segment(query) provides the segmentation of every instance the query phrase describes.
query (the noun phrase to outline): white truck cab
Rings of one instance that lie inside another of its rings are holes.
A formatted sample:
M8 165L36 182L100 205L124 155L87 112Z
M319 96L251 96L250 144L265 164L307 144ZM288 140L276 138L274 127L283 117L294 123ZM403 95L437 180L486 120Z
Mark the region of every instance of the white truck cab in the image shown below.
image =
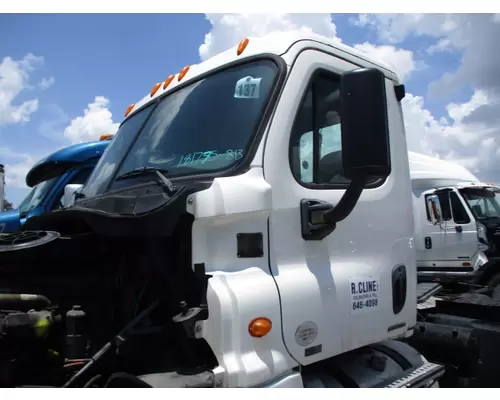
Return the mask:
M480 181L464 167L458 164L420 154L410 152L409 156L413 195L418 274L421 280L458 281L462 280L488 283L483 274L493 266L490 259L495 255L494 234L488 235L487 227L494 223L500 223L500 207L495 194L500 192L498 187ZM437 196L433 204L439 204L440 214L436 219L429 207L429 198Z
M33 229L56 229L64 236L63 247L78 227L74 241L96 238L95 262L122 263L125 271L143 266L144 274L134 275L134 289L141 289L136 277L149 276L154 285L146 298L155 298L154 287L161 287L162 314L174 328L164 330L163 347L180 350L165 360L161 370L138 374L136 380L152 386L285 387L398 387L434 385L444 367L431 363L402 340L412 335L416 323L417 281L411 182L401 102L406 91L390 68L348 47L321 37L284 33L262 38L245 39L237 46L198 65L190 66L154 85L150 93L127 109L126 118L71 208L30 222ZM65 387L82 384L82 375L90 376L91 363L65 383ZM179 366L189 361L195 374L181 375ZM136 355L147 361L148 352L143 348ZM124 295L130 305L133 289ZM53 246L50 254L55 258L59 252ZM191 351L189 359L180 351Z

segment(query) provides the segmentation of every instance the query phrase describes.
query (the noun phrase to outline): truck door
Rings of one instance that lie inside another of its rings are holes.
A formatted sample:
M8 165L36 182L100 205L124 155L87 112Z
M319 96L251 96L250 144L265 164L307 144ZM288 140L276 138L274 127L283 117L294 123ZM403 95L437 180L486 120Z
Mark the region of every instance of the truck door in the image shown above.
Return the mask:
M421 213L426 219L426 223L422 224L423 232L418 245L419 249L419 260L425 262L428 268L441 270L446 269L452 272L466 272L461 263L471 261L478 250L478 243L476 226L475 221L465 204L461 195L457 193L456 189L450 189L450 190L438 193L440 200L443 216L443 223L439 225L432 225L425 204L425 199L435 191L430 191L422 196L421 208L426 210L426 214Z
M449 257L446 250L446 226L452 217L447 196L439 195L442 209L443 224L433 225L426 204L427 198L435 193L434 189L419 193L415 193L414 211L415 219L415 235L417 254L417 260L419 269L434 270L441 267L437 263L445 262Z
M473 257L478 251L478 243L477 230L475 221L470 214L461 195L455 189L449 193L449 202L451 210L451 218L446 223L445 246L449 259L458 261L463 270L462 262L467 261L471 261Z
M392 173L386 182L374 182L362 194L353 212L333 229L310 240L303 235L309 217L308 200L326 207L337 205L349 182L343 177L341 154L339 86L341 72L358 68L346 61L320 51L305 49L298 56L282 93L265 143L264 158L264 176L272 188L272 208L270 216L270 268L279 290L282 309L283 338L290 354L302 364L308 364L391 336L405 333L415 318L415 258L411 243L413 224L409 170L402 118L392 82L386 79L390 129L398 133L391 140ZM393 282L400 282L401 295L393 296Z

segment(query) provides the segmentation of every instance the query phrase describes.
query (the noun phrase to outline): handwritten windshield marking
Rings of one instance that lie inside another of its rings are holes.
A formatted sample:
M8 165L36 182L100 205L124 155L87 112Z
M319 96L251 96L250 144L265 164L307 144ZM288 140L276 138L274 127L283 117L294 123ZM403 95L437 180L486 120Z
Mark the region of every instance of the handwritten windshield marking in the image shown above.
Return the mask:
M177 165L177 167L185 166L200 165L213 161L217 159L222 158L229 161L237 161L243 157L243 149L229 149L225 152L219 153L218 150L211 150L202 152L198 152L188 153L182 156Z

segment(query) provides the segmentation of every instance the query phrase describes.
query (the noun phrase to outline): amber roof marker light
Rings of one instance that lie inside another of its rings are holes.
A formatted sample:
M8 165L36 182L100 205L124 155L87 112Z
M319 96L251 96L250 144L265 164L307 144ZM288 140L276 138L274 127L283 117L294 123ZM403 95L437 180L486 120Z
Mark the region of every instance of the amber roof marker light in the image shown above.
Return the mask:
M179 74L178 79L179 83L182 80L189 70L190 68L190 66L185 66L181 71Z
M249 40L250 39L246 38L242 40L241 41L238 46L237 50L237 54L238 56L242 54L246 48L249 42Z
M163 88L164 90L168 87L173 80L175 76L176 75L171 75L164 81Z
M264 336L266 335L271 331L272 327L272 323L270 319L263 317L259 317L254 319L249 323L248 327L248 331L250 335L250 336L259 338Z
M135 106L135 104L130 104L127 108L125 112L125 117L127 117L133 109Z
M109 140L115 135L111 134L105 134L100 136L99 141Z
M161 85L161 82L159 82L155 84L152 89L150 95L152 97L156 94L159 89Z

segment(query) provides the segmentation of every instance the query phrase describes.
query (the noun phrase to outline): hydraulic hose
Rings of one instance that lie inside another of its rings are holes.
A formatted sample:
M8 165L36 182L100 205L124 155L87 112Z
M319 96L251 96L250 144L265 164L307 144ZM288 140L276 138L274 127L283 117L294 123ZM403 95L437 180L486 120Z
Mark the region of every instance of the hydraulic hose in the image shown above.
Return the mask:
M50 300L46 297L42 295L30 294L12 294L0 294L0 309L8 310L12 310L21 308L38 309L43 309L51 306Z

